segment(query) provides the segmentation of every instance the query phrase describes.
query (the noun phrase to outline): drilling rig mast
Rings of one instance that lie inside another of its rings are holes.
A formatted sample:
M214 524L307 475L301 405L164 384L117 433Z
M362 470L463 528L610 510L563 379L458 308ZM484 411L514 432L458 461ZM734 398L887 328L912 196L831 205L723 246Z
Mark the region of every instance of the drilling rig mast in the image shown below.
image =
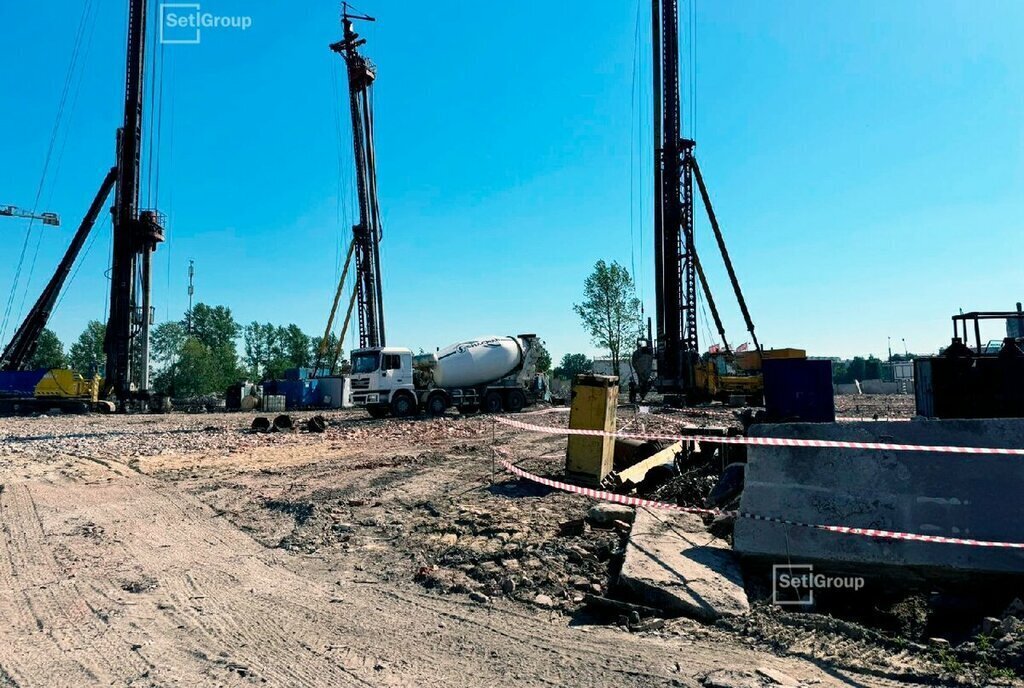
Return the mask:
M694 141L682 139L679 63L678 0L659 0L652 0L652 31L654 71L655 192L654 207L655 211L656 301L657 336L655 346L658 368L657 389L662 392L681 393L694 384L693 370L695 358L699 355L696 320L696 298L694 261L692 177L688 160L692 155Z
M352 228L353 233L324 334L318 352L314 370L319 371L323 365L332 375L340 358L353 309L357 309L360 349L386 346L379 245L383 235L378 202L373 118L372 87L376 77L375 67L357 49L367 42L354 31L353 20L375 21L373 17L349 13L349 4L343 3L343 39L328 46L342 57L346 62L359 218ZM355 285L333 355L328 352L328 343L348 272L354 258Z
M139 210L139 185L142 132L147 0L130 0L125 73L125 94L123 124L117 134L117 183L113 213L113 249L110 292L110 310L104 346L106 355L105 396L116 396L120 409L134 396L144 396L149 386L149 347L151 275L151 255L164 236L162 216L154 210Z
M682 136L679 54L679 21L678 0L652 0L654 176L654 228L655 282L657 334L654 341L642 341L634 356L634 369L650 369L650 358L658 363L654 386L658 392L695 400L705 392L698 369L701 359L697 331L697 285L698 279L726 351L730 350L721 320L697 253L694 238L694 180L697 185L747 327L757 351L761 348L694 153L695 141ZM649 379L640 379L641 395L645 393Z

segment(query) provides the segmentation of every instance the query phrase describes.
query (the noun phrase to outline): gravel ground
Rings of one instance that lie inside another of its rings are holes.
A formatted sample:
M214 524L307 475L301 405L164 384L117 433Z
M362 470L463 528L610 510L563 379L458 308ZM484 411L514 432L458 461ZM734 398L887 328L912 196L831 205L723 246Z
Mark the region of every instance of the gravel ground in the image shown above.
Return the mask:
M912 645L897 647L852 625L793 624L776 609L759 606L748 620L714 626L676 618L655 630L632 633L587 611L586 594L612 594L626 536L620 529L594 527L584 522L589 500L522 482L492 468L499 452L536 473L560 476L565 445L563 436L517 433L484 417L373 421L349 411L329 413L326 433L249 433L250 414L221 414L0 419L0 511L4 535L0 552L0 615L0 685L106 684L335 685L552 685L628 686L773 685L766 676L779 672L804 685L894 685L974 682L1003 675L978 673L979 661ZM668 432L682 424L735 423L732 409L714 408L685 412L637 414L620 409L620 428ZM563 425L568 417L558 412L530 417L532 422Z

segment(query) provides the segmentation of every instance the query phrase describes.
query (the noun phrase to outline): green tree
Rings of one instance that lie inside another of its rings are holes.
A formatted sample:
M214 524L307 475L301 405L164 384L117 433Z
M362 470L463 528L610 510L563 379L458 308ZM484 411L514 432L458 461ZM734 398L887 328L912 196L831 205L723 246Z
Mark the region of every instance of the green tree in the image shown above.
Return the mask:
M243 329L244 363L253 379L281 377L288 368L310 367L315 357L315 352L311 353L314 340L304 333L297 325L291 324L285 327L252 322Z
M574 380L576 375L591 371L593 367L593 362L585 354L579 353L570 353L564 355L559 366L554 369L553 374L557 377L569 380Z
M153 389L177 396L193 396L224 392L227 387L246 375L240 370L235 340L241 330L227 307L198 304L192 309L190 330L187 315L184 321L164 323L154 329L152 351L159 368L153 378Z
M595 344L609 351L614 370L618 371L623 343L638 337L641 330L640 300L636 297L633 279L625 268L614 261L609 265L603 260L599 260L584 285L584 302L573 306Z
M244 327L243 336L244 361L249 373L250 377L255 380L261 379L267 361L268 345L263 326L259 323L254 321Z
M536 366L539 373L548 373L551 369L552 363L552 359L550 354L542 342L538 345L540 347Z
M289 324L281 333L281 337L283 341L283 346L287 358L291 363L293 367L307 367L311 365L310 354L311 337L303 332L296 324Z
M70 348L68 358L69 367L87 377L95 375L103 375L106 359L104 349L104 342L106 330L106 324L94 320L88 322L85 329L74 344Z
M202 303L195 305L192 312L190 335L211 349L230 345L233 350L235 340L239 333L240 328L233 318L229 308L222 306L212 307Z
M332 332L328 335L325 348L322 357L320 355L320 345L323 338L319 336L311 338L310 347L310 357L311 365L313 365L319 360L321 366L326 367L330 365L333 355L338 343L337 335Z
M173 374L173 394L185 397L207 394L213 391L223 391L227 386L215 386L214 379L218 376L210 349L197 338L193 337L188 337L183 344L179 353L179 358Z
M37 344L37 348L28 362L28 368L37 370L41 369L64 368L67 364L63 345L55 333L47 328L42 331Z
M151 355L154 373L150 384L154 389L173 396L178 394L177 387L177 365L185 342L188 336L186 322L168 321L154 327L151 336Z

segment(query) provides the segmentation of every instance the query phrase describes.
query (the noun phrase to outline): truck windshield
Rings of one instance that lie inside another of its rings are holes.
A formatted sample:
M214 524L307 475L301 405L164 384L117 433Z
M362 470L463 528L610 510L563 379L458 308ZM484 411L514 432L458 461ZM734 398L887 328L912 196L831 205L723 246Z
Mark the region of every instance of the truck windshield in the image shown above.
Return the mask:
M352 359L352 374L363 374L372 372L378 369L379 366L380 356L378 352L363 352L353 354Z

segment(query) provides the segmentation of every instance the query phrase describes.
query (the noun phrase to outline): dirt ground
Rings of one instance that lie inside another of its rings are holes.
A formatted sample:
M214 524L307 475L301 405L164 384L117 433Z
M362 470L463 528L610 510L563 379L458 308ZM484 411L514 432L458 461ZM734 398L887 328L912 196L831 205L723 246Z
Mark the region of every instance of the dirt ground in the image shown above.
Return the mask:
M591 527L581 521L591 501L513 479L494 466L495 456L510 457L534 473L559 474L564 456L564 437L519 433L484 417L373 421L356 412L334 412L326 433L250 434L251 414L0 418L0 686L109 685L657 686L772 686L790 677L796 684L830 686L945 685L969 680L968 674L936 652L884 643L829 623L772 622L774 611L760 609L748 621L714 625L676 618L653 630L632 632L586 610L585 595L610 592L626 534ZM621 423L640 430L679 424L680 416L628 417ZM691 422L728 421L730 411L695 413ZM536 417L557 425L559 414Z

